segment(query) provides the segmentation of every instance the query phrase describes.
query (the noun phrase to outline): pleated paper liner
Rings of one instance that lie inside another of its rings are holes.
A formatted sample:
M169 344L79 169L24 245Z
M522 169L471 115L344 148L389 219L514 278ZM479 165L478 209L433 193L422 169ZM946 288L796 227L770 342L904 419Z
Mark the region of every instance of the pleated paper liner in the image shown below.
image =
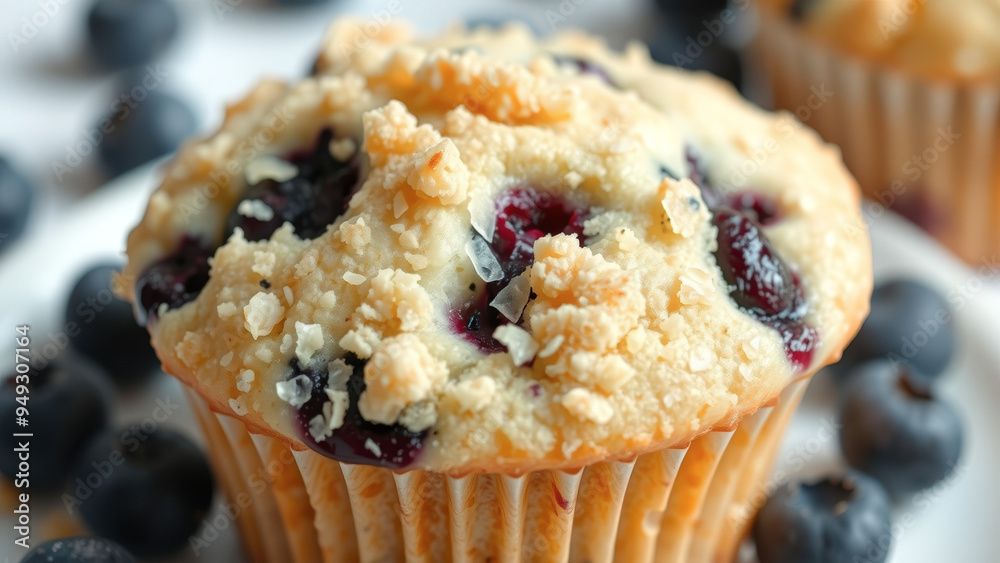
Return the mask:
M656 451L625 460L596 463L573 471L542 470L515 477L498 474L479 474L456 478L421 470L398 472L369 466L342 464L311 451L292 451L284 441L249 433L238 419L212 412L196 392L186 392L208 439L208 451L230 508L205 526L238 525L248 554L254 562L498 562L661 562L714 563L731 561L755 513L783 430L801 398L808 380L793 382L773 404L742 420L735 430L710 432L693 441L687 448ZM222 517L236 521L214 522Z
M749 50L751 62L763 71L773 92L775 107L793 112L828 141L840 146L845 162L868 197L878 204L866 209L867 220L877 220L886 207L903 212L971 264L993 259L1000 250L1000 80L981 82L930 82L851 57L805 37L793 22L783 15L761 8L760 29Z

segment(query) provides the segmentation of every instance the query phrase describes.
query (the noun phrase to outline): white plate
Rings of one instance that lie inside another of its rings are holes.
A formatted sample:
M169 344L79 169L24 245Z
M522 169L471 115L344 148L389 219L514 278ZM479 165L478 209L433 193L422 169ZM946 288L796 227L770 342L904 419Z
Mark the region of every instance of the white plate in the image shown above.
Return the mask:
M923 279L938 288L955 306L960 352L942 386L943 395L960 406L966 429L966 442L961 466L955 477L897 510L897 523L908 513L913 524L893 529L892 563L937 563L941 561L992 562L1000 551L1000 483L995 474L1000 462L1000 442L993 433L1000 429L1000 412L993 403L1000 397L1000 352L996 335L1000 328L1000 272L971 271L913 226L889 214L872 222L877 279L898 275ZM32 325L33 344L42 345L57 331L67 293L77 274L97 259L120 257L128 230L141 216L147 196L156 183L156 165L149 165L118 179L81 204L63 223L12 248L0 261L0 358L10 358L13 338L2 338L2 332L24 322ZM803 406L794 419L779 459L778 470L804 464L796 476L813 477L841 466L836 438L821 430L824 421L835 421L833 384L821 374L806 396ZM116 418L119 423L133 422L149 416L155 397L179 397L179 386L166 377L124 401ZM202 553L206 561L239 561L238 543L232 527ZM0 556L20 558L20 549L11 547L14 536L10 514L0 516ZM197 435L190 412L185 408L165 423ZM44 511L59 499L39 500L32 507L37 542ZM195 561L187 550L169 561ZM773 481L780 482L780 472Z

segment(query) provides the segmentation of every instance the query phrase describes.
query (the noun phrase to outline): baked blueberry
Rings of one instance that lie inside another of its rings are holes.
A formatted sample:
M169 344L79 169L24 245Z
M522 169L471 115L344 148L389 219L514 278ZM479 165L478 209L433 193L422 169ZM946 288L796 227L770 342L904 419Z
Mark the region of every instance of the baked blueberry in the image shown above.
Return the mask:
M816 331L802 321L806 311L805 301L798 281L768 240L760 224L744 213L725 207L713 209L712 220L718 231L715 257L735 303L747 314L779 331L782 337L790 361L801 370L811 363L812 351L816 344Z
M137 279L135 286L136 304L135 312L137 323L144 327L150 320L155 320L160 306L165 305L169 308L177 308L195 299L209 279L210 267L208 261L215 251L198 238L184 237L180 242L175 252L147 266Z
M812 484L792 483L779 489L759 511L752 531L760 563L840 563L851 561L883 562L887 558L892 542L889 498L878 482L868 476L853 471L841 476L835 476Z
M450 316L453 329L485 353L501 352L505 347L493 338L494 329L508 321L496 308L490 305L497 296L517 276L526 270L534 262L534 242L543 236L554 234L575 234L579 241L583 242L583 223L588 217L590 211L549 192L537 190L529 186L523 186L502 193L495 202L496 216L493 238L487 245L500 266L502 278L485 283L485 291L475 294L469 302L453 310ZM473 237L479 237L479 233L472 233Z
M296 170L295 175L287 180L264 179L249 187L229 216L227 222L227 236L237 227L241 228L246 239L252 241L265 240L286 221L292 224L298 238L313 239L319 236L346 211L350 199L360 187L360 166L356 158L345 162L335 159L329 148L333 135L332 130L326 129L321 133L312 149L293 154L287 160ZM248 205L262 208L264 215L248 210Z
M167 0L97 0L90 9L87 24L90 51L97 63L107 69L118 69L149 62L162 54L177 35L179 20L176 8Z
M105 134L98 147L102 164L111 175L116 176L149 161L174 151L181 142L197 131L198 121L193 109L179 97L157 90L145 91L142 101L125 96L125 101L116 105L115 111L100 122L97 127Z
M65 324L71 343L77 351L103 366L117 383L127 383L141 380L156 372L159 362L149 342L148 332L136 324L131 305L117 298L112 291L112 275L121 269L122 265L107 263L94 266L81 275L71 292L65 308Z
M851 465L871 475L880 481L894 498L930 487L950 475L955 469L961 455L964 434L961 421L955 409L934 394L927 383L906 367L896 366L884 360L876 360L858 367L850 376L841 412L842 428L840 436L840 445L846 459Z
M727 283L736 288L730 294L739 306L757 316L789 316L800 306L797 289L792 274L774 249L757 222L743 214L731 209L719 208L714 211L713 222L718 230L718 246L716 257Z
M101 433L92 440L76 465L72 502L67 501L92 531L119 543L140 557L159 557L170 553L185 545L208 512L215 486L210 467L202 451L186 437L172 430L155 426L151 431L137 425L122 431Z
M36 546L26 553L19 563L135 563L133 556L124 548L116 543L105 539L93 537L74 537L51 540Z
M359 400L366 387L363 371L365 363L351 353L343 358L349 373L336 374L338 378L347 378L339 383L333 382L326 366L319 369L301 367L296 358L292 360L290 382L301 376L308 378L308 383L302 389L308 389L308 400L298 407L297 418L302 439L315 450L341 462L374 465L396 469L407 467L417 460L421 453L428 430L416 432L410 430L401 424L386 425L367 421L360 413ZM330 403L326 391L328 387L347 391L348 401L342 424L319 440L313 430L314 419L329 413L324 413L324 405Z
M22 234L26 226L29 213L33 205L35 188L6 158L0 156L0 253L4 250L17 238Z
M904 364L913 367L913 375L935 378L941 375L953 357L956 345L952 314L945 298L928 285L914 280L900 279L883 283L876 287L871 298L871 311L853 342L847 347L837 368L841 371L848 371L855 366L872 359L880 358L889 360L895 364Z
M81 359L62 357L47 364L44 369L28 371L27 393L18 393L18 386L25 382L12 374L0 386L0 447L5 453L0 459L0 473L17 482L19 473L20 453L14 454L23 443L29 443L30 469L24 477L33 489L45 489L59 486L72 470L72 465L90 439L104 428L108 422L111 393L107 377L99 368ZM14 433L33 433L31 438L13 437ZM27 418L28 426L21 426L16 423L18 418ZM17 397L28 396L27 406L18 402ZM17 410L25 406L29 416L25 416Z

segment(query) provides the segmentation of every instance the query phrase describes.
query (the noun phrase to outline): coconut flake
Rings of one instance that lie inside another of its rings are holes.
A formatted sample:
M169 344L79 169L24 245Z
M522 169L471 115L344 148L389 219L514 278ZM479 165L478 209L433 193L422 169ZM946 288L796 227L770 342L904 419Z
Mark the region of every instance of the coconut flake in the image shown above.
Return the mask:
M331 435L332 435L332 431L328 428L323 415L322 414L318 414L309 421L309 432L312 438L317 442L321 442Z
M507 324L499 326L492 335L495 339L506 346L515 364L521 366L526 364L534 358L539 349L538 345L527 331L522 328L512 324Z
M498 261L486 241L480 237L473 236L465 245L466 252L470 258L477 273L483 281L490 282L502 279L503 272Z
M256 199L247 199L239 203L236 210L238 214L249 218L253 218L263 222L270 221L274 216L274 210L264 202Z
M247 184L252 186L266 179L282 182L292 179L298 174L298 168L293 164L285 160L273 155L265 155L254 159L247 164L244 171Z
M307 375L301 374L290 380L276 383L276 391L279 398L284 401L297 408L304 404L311 398L312 386L312 381Z
M491 301L490 305L495 308L509 320L516 323L520 318L530 296L530 280L527 272L524 272L512 279L510 283L499 292L495 298Z
M365 441L364 447L371 452L378 458L382 458L382 453L380 448L370 437Z
M326 427L330 430L338 430L343 424L349 403L349 396L347 392L342 390L337 390L326 388L325 392L329 400L328 402L324 403L322 411L326 423Z
M353 373L353 368L346 363L341 357L328 364L328 376L327 387L330 389L341 390L345 390L349 379Z
M474 229L488 242L492 241L496 229L495 218L496 211L495 205L491 198L480 192L475 192L469 203L468 209L470 213L471 223Z
M408 208L408 204L406 200L405 195L400 191L396 193L396 194L393 200L393 212L394 218L398 219L401 216L406 212Z

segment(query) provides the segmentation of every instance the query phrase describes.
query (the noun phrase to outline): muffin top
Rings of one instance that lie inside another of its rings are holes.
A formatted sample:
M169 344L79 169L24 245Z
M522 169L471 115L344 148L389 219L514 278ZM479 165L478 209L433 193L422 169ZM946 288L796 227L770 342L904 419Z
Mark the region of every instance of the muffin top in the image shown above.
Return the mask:
M785 11L801 23L808 34L843 50L849 54L886 64L928 79L943 80L961 79L994 80L1000 73L1000 2L992 0L759 0L768 9Z
M788 383L836 359L864 316L871 285L870 251L855 185L836 152L788 115L770 115L746 103L724 82L655 65L641 46L616 55L592 38L573 32L538 41L522 27L451 31L421 43L404 26L342 21L333 26L312 75L293 85L266 80L228 109L220 131L180 149L128 242L128 264L122 276L166 369L190 385L218 411L239 416L250 428L346 462L460 473L570 467L683 443L711 429L727 428L773 400Z

